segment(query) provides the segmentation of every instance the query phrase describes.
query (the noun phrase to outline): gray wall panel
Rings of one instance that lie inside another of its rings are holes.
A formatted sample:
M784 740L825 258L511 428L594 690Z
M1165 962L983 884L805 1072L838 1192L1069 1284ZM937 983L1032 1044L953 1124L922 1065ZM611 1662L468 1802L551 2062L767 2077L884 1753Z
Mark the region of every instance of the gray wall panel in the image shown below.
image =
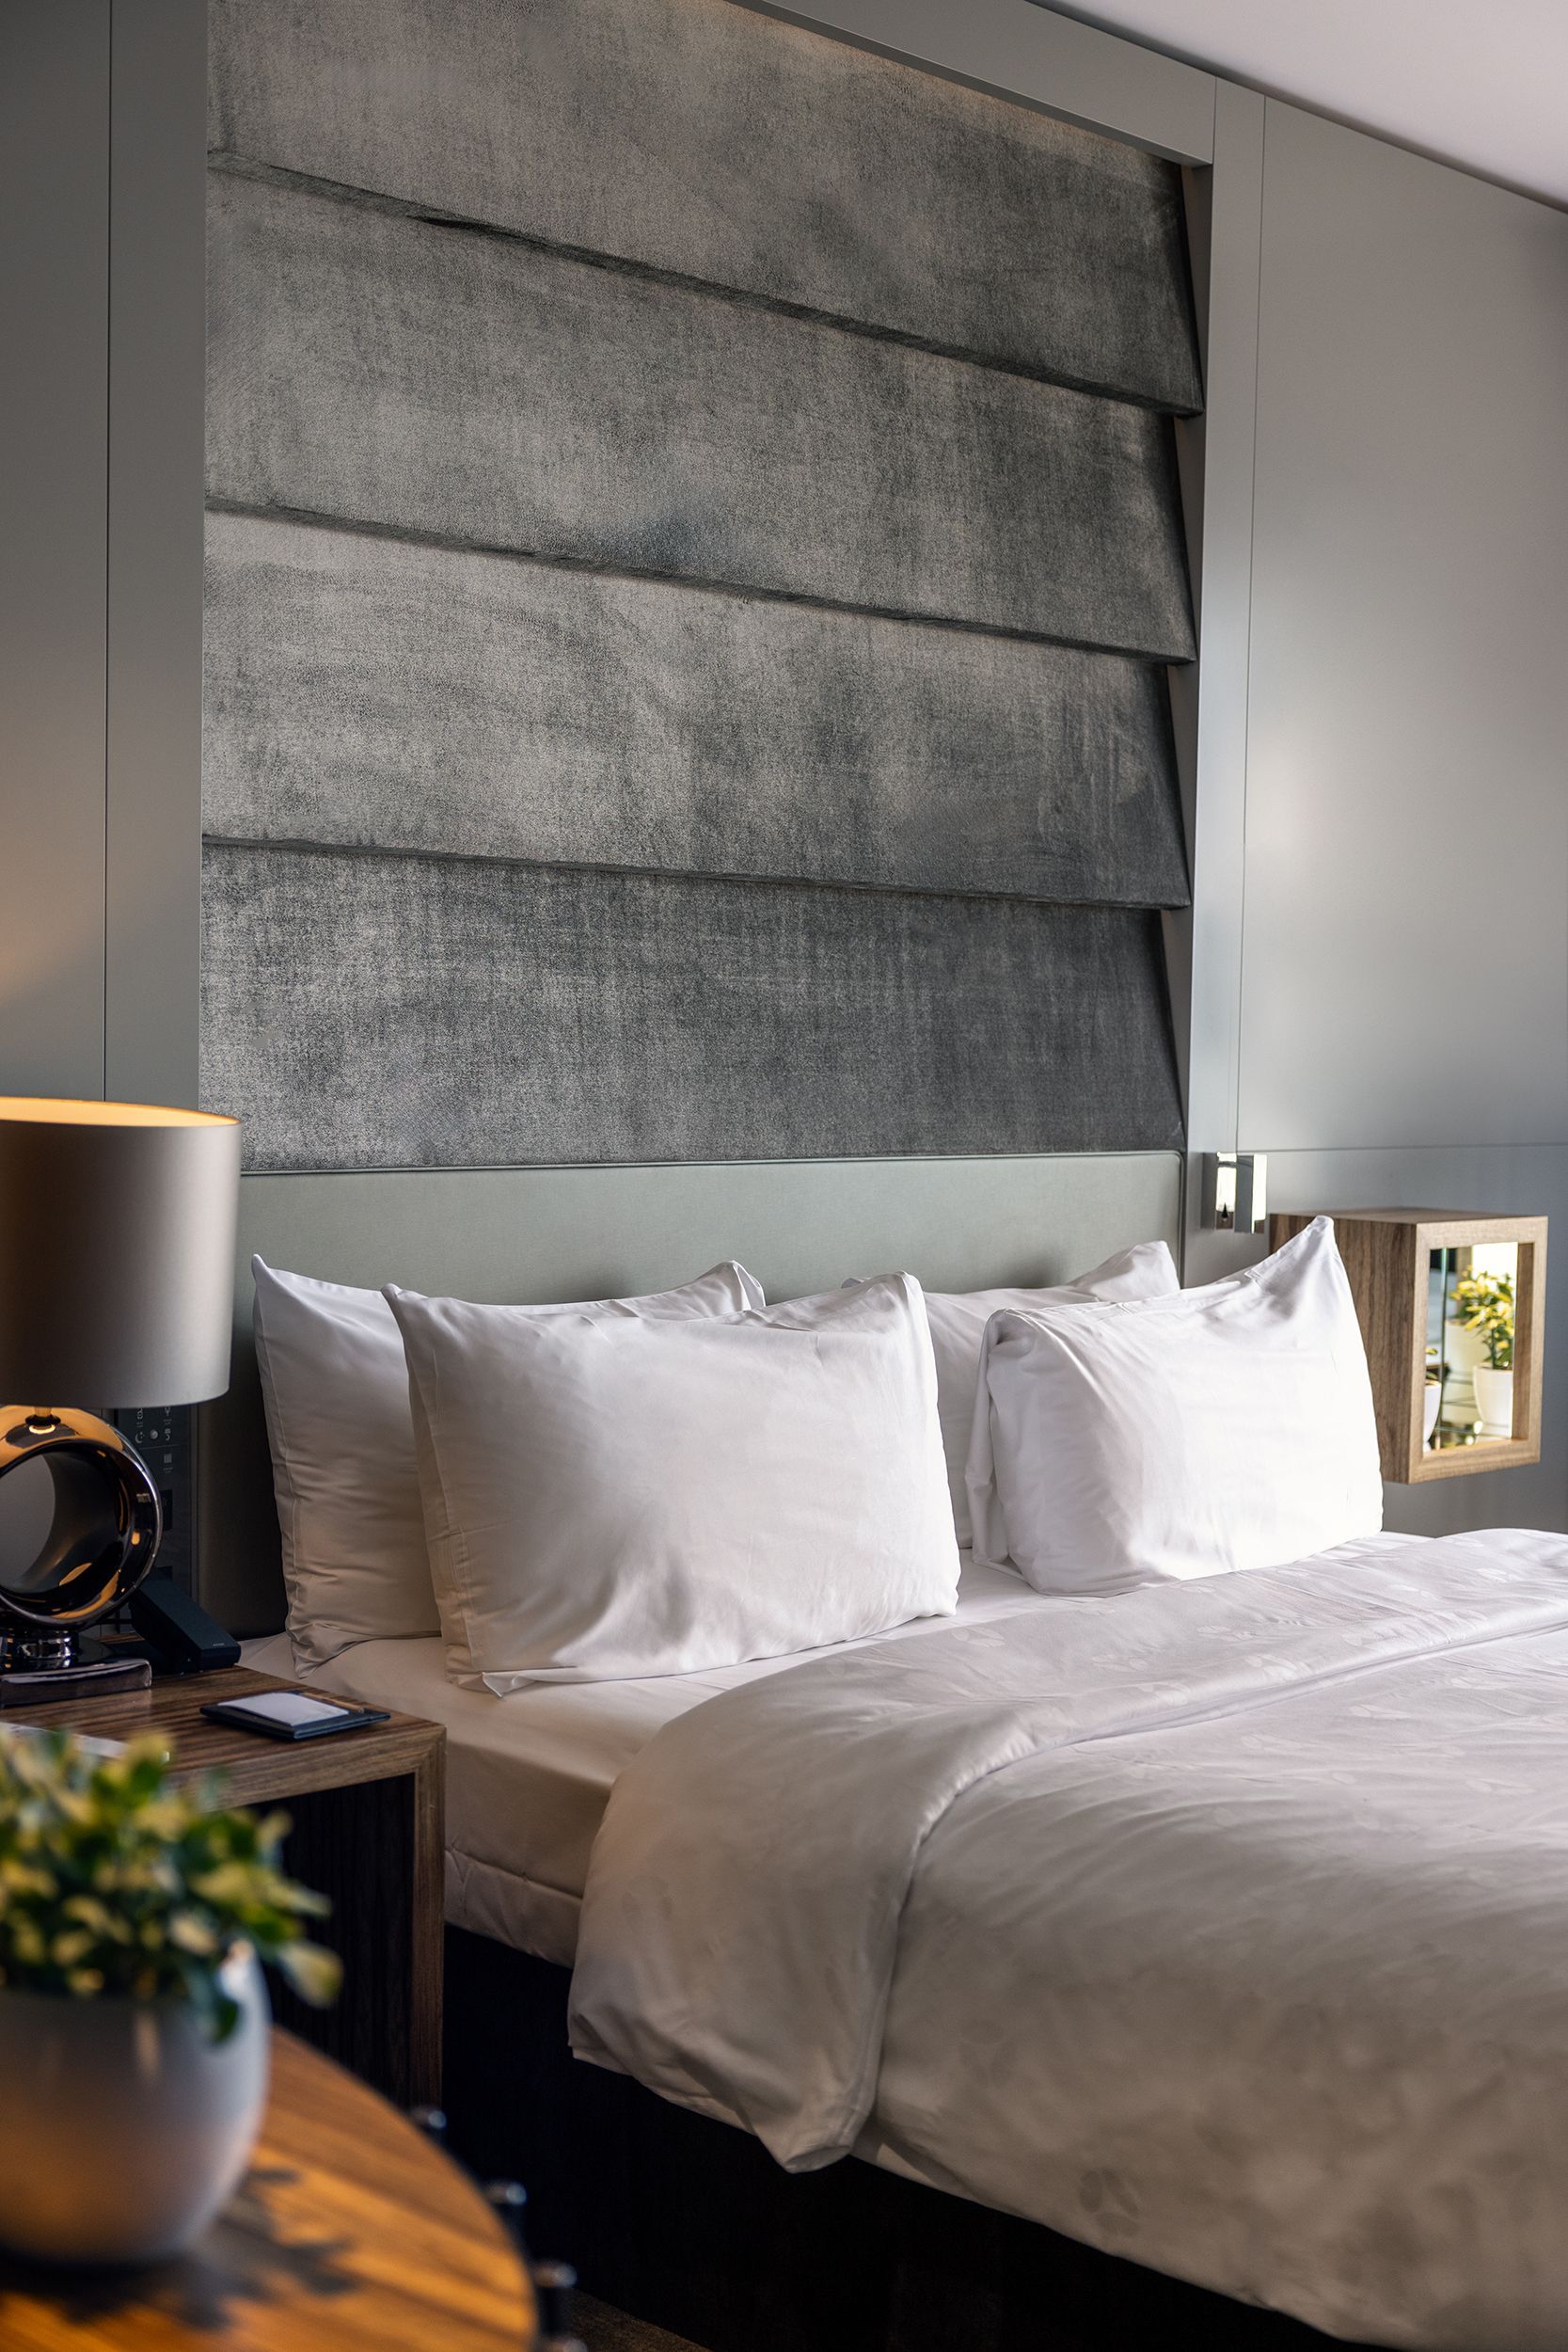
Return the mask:
M209 491L221 501L368 520L407 532L1014 629L1179 660L1193 647L1168 425L1152 413L480 236L215 173L211 182Z
M1199 400L1173 167L1158 159L832 40L760 20L721 0L216 0L213 12L212 138L215 147L245 157L978 354L1020 369L1190 408ZM612 168L584 168L585 155L613 158Z
M104 1089L105 592L107 460L110 27L109 0L6 0L0 11L0 1091L101 1096Z
M1563 389L1568 380L1568 217L1290 106L1221 87L1216 139L1202 628L1196 943L1223 987L1195 990L1186 1279L1208 1279L1263 1255L1264 1242L1196 1229L1196 1151L1231 1145L1268 1152L1270 1205L1297 1212L1419 1202L1454 1212L1546 1214L1556 1232L1548 1283L1542 1462L1386 1490L1386 1524L1420 1534L1502 1525L1568 1526L1568 1323L1560 1293L1568 1197L1568 510Z
M163 0L154 8L117 5L113 15L109 491L105 1081L109 1096L193 1105L198 1100L203 514L203 416L206 13L204 0Z
M1188 894L1164 675L1193 644L1168 408L1191 405L1197 383L1174 178L1164 164L714 0L332 1L311 8L214 7L208 468L210 512L204 1094L249 1117L253 1165L293 1168L1170 1147L1180 1131L1157 914Z
M1190 1041L1185 1084L1189 1151L1237 1150L1237 1082L1243 980L1247 749L1259 283L1265 99L1222 82L1216 95L1214 167L1202 187L1194 249L1204 253L1207 407L1203 420L1181 429L1193 464L1188 511L1201 526L1201 563L1193 558L1202 655L1171 687L1178 744L1191 746L1193 785L1189 799L1193 902L1190 915L1174 915L1178 1031ZM1236 1239L1202 1228L1202 1185L1194 1183L1187 1197L1184 1272L1193 1284L1234 1270Z
M1122 658L431 548L268 519L214 515L208 543L205 823L210 834L1128 903L1180 904L1187 887L1163 674Z
M204 1081L208 1100L245 1116L251 1167L352 1167L1173 1147L1180 1130L1154 915L1000 901L651 878L577 869L213 846L208 855Z
M1251 1148L1568 1142L1568 215L1269 101L1265 148L1245 852L1244 982L1241 1029L1240 1141Z

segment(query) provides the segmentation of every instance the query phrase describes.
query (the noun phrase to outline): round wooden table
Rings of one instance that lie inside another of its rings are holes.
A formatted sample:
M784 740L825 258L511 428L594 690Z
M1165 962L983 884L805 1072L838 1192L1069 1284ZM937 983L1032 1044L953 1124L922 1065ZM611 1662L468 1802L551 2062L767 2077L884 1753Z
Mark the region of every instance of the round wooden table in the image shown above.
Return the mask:
M523 2266L502 2225L466 2175L397 2111L337 2065L275 2027L269 2109L249 2174L227 2211L186 2256L144 2272L43 2272L0 2257L0 2344L8 2352L527 2352L536 2343L533 2301Z

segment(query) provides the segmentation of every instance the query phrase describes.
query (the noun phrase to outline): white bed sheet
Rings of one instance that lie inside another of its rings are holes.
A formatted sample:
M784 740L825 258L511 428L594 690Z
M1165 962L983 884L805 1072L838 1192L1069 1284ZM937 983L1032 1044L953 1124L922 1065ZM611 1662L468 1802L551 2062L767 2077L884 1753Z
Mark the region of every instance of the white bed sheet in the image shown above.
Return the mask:
M616 1779L663 1725L716 1695L817 1658L920 1637L955 1622L982 1623L1051 1606L1011 1572L976 1565L964 1554L957 1616L920 1620L858 1644L689 1675L578 1685L537 1685L502 1696L458 1687L448 1678L438 1636L358 1643L320 1668L298 1670L286 1633L243 1645L245 1665L355 1700L441 1722L448 1731L446 1916L450 1920L560 1964L572 1964L590 1853Z
M1102 2247L1353 2340L1433 2352L1563 2352L1568 2326L1561 2226L1568 2166L1568 1540L1516 1529L1435 1541L1376 1537L1285 1567L1043 1606L1003 1629L945 1624L913 1654L829 1658L669 1724L620 1778L593 1853L573 1984L573 2047L685 2105L749 2125L791 2169L859 2152Z

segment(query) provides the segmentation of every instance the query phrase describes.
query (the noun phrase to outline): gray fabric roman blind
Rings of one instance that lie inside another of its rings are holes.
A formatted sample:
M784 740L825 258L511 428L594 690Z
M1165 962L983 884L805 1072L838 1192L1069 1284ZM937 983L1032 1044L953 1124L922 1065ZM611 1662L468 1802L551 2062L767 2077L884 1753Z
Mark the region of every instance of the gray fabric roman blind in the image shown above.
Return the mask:
M1199 403L1176 172L1159 159L716 0L212 0L203 1095L245 1116L250 1166L311 1168L1170 1147L1180 1136L1157 911L1188 896L1164 666L1194 654L1169 419Z

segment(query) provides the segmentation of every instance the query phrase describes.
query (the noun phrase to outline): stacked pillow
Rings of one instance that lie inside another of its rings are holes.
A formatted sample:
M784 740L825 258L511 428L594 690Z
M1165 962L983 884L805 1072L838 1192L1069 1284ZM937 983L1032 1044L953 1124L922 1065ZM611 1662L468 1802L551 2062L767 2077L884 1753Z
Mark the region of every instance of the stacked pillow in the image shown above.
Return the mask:
M322 1665L354 1642L436 1634L441 1629L427 1556L406 1363L397 1322L381 1295L272 1269L254 1257L256 1345L274 1469L292 1645L300 1668ZM727 1262L678 1289L641 1298L509 1311L539 1321L563 1314L596 1319L713 1317L762 1303L762 1290L742 1266Z
M1180 1292L1180 1279L1168 1246L1162 1241L1134 1246L1065 1285L1037 1288L998 1288L961 1294L926 1293L937 1373L939 1409L957 1538L967 1549L973 1540L966 1484L967 1465L985 1329L992 1314L1003 1311L1028 1311L1055 1305L1166 1296Z
M675 1674L839 1644L956 1608L958 1564L946 1492L930 1340L919 1283L901 1274L819 1297L705 1319L548 1317L388 1290L407 1356L431 1571L453 1677L503 1693L523 1683Z
M726 1263L673 1292L561 1307L481 1306L389 1289L379 1295L255 1266L257 1341L282 1529L291 1637L301 1666L319 1665L363 1639L444 1636L452 1676L501 1693L528 1682L677 1674L850 1641L956 1607L959 1540L1046 1592L1086 1594L1296 1559L1378 1530L1383 1502L1370 1390L1355 1310L1325 1218L1261 1265L1205 1289L1182 1292L1164 1244L1141 1245L1063 1286L927 1295L911 1275L883 1276L770 1309L744 1267Z
M1291 1563L1381 1530L1383 1497L1372 1393L1355 1306L1327 1217L1320 1217L1269 1259L1227 1279L1164 1297L1111 1304L1056 1303L997 1314L986 1332L967 1482L977 1558L1014 1568L1042 1593L1102 1596L1142 1583Z

